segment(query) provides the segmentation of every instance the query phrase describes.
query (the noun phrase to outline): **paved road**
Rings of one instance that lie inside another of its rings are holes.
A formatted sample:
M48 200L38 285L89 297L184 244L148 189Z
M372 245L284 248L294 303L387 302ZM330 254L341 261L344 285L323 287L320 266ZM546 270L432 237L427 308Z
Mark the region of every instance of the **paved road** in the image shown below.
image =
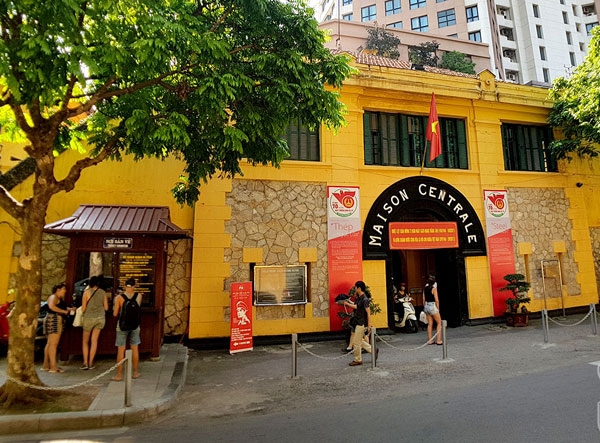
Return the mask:
M364 358L366 365L349 368L350 357L341 354L342 341L303 343L298 362L298 378L291 380L291 353L289 345L264 346L247 353L230 355L225 351L190 351L186 387L176 408L150 423L130 429L119 429L49 436L23 436L9 441L51 441L66 437L68 441L125 442L205 441L210 442L346 442L350 441L407 442L585 442L600 441L597 425L597 404L600 400L600 383L595 362L600 361L600 338L590 333L589 323L550 330L550 343L544 343L540 325L534 322L529 328L511 329L495 325L448 329L448 360L441 360L441 346L423 346L425 334L385 336L377 369L370 370L370 355ZM578 317L563 320L573 324Z

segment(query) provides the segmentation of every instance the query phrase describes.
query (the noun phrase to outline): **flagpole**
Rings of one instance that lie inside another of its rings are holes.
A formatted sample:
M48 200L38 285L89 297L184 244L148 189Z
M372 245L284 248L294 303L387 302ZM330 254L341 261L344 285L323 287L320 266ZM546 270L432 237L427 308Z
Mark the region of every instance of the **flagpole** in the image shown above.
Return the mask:
M424 166L426 155L427 146L427 142L426 140L423 152L422 162L420 172L420 176L424 175L423 174Z

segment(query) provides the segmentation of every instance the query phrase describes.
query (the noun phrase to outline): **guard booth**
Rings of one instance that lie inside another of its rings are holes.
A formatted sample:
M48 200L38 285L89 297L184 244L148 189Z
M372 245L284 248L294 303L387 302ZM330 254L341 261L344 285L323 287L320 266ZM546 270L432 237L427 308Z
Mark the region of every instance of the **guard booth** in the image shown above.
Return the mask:
M136 291L142 294L142 308L140 353L150 354L151 358L158 358L163 339L165 295L165 280L168 240L188 237L187 233L170 222L169 207L81 205L71 217L46 225L44 232L70 237L70 245L66 274L67 293L66 300L69 305L79 306L90 276L102 275L102 287L109 297L109 310L106 314L106 324L99 337L97 355L116 355L115 343L117 319L112 316L113 301L123 290L126 280L131 277L135 278L137 283ZM60 348L60 359L67 360L70 355L82 355L82 328L69 326L62 334Z

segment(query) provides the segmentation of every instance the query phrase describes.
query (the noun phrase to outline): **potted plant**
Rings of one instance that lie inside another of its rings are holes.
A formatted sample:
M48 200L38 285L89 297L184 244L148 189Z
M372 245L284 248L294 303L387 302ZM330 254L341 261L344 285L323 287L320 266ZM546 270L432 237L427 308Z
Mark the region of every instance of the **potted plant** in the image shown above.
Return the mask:
M506 324L513 327L526 326L528 325L529 313L526 306L531 300L528 294L531 284L525 280L525 276L522 274L508 274L503 277L507 282L507 284L499 290L503 291L510 291L510 296L506 299L507 311L505 312Z

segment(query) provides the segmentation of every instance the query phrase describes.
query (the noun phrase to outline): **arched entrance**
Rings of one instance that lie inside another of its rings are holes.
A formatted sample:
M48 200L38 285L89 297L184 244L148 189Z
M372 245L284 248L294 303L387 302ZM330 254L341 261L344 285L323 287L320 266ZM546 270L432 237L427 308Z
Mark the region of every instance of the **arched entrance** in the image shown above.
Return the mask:
M422 304L420 292L428 274L435 274L438 280L441 312L442 318L448 321L448 326L459 326L469 318L468 309L468 299L465 269L465 256L486 255L485 238L482 226L477 215L468 200L457 190L449 184L435 178L418 176L400 180L383 191L373 204L366 219L363 234L363 259L386 260L389 324L393 322L392 286L405 281L416 296L417 305ZM392 222L425 222L456 222L458 229L458 249L436 249L434 243L430 249L414 250L395 250L390 248L388 226Z

